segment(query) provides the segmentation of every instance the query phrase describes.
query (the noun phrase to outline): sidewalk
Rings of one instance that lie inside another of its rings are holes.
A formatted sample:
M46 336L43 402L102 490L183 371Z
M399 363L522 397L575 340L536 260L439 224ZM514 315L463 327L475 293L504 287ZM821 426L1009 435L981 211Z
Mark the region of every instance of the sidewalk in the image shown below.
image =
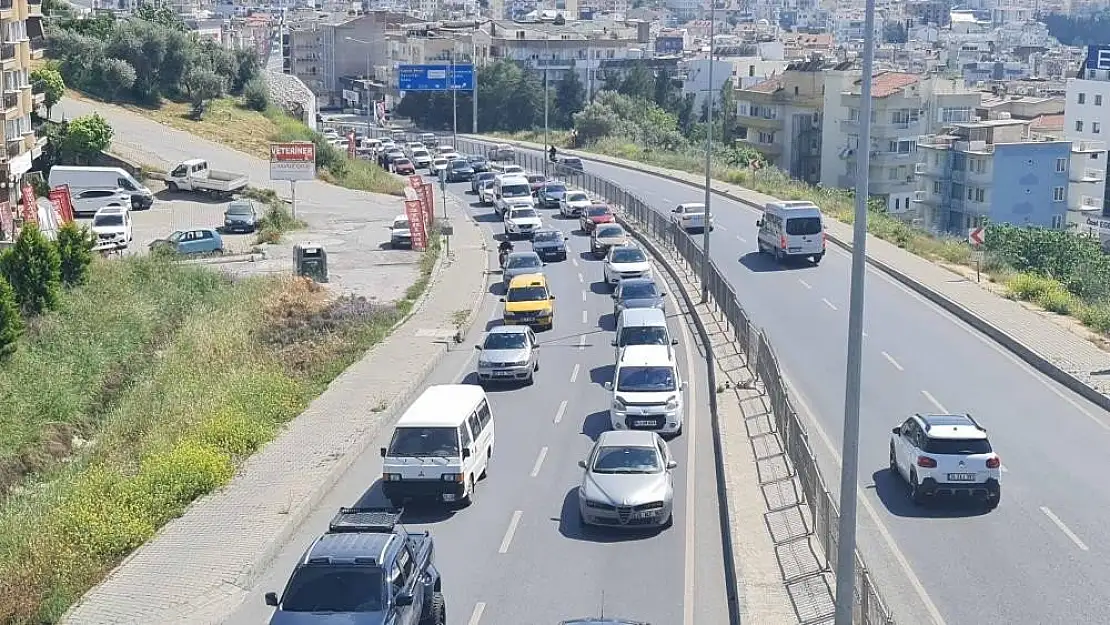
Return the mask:
M488 252L476 221L456 219L451 258L442 258L434 271L425 296L410 315L390 336L345 371L275 440L246 462L229 486L194 503L183 516L167 525L155 538L137 550L61 620L67 625L206 625L218 623L245 598L255 576L261 573L288 537L382 429L389 426L447 350L460 311L470 313L462 329L472 325L486 291Z
M1110 354L1087 338L1094 335L1073 321L1006 298L987 287L988 283L979 284L940 265L917 256L879 238L868 234L867 251L872 264L984 332L1050 377L1068 385L1052 368L1058 368L1089 388L1073 388L1104 408L1110 405ZM565 154L658 175L672 180L704 186L704 178L693 174L646 165L632 161L574 150L563 150ZM714 180L712 185L714 190L742 203L761 209L764 204L778 199L731 184ZM849 247L853 239L850 225L830 219L827 223L829 239ZM523 148L542 150L543 146L528 142L508 141ZM469 135L459 135L472 139L491 141L486 138Z

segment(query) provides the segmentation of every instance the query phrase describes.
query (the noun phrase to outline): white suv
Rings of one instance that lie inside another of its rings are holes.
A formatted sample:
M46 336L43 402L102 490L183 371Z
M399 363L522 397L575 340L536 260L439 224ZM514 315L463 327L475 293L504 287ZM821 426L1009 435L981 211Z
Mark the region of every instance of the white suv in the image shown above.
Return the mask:
M131 217L129 209L123 206L108 206L98 210L94 215L91 230L96 237L96 246L112 246L118 249L126 249L133 238L133 231Z
M505 214L504 221L504 233L506 237L522 236L526 237L530 237L534 232L542 227L542 221L538 213L535 209L530 207L511 206Z
M684 419L683 393L686 388L686 382L681 380L675 352L670 345L630 345L622 350L616 364L613 381L605 382L605 388L612 391L612 401L610 411L611 424L614 430L652 430L664 436L681 435Z
M988 509L994 509L1000 502L1001 461L989 442L986 431L970 415L916 414L897 427L893 428L890 443L890 470L906 480L910 487L913 503L920 505L933 495L969 496L982 500Z

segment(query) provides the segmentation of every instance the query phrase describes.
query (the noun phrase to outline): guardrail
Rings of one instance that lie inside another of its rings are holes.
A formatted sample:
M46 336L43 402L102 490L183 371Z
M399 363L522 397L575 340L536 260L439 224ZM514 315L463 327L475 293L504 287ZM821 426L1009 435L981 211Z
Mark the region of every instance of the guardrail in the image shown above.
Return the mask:
M803 500L811 515L811 527L822 552L824 572L836 571L839 516L837 502L826 485L809 441L809 434L792 401L772 346L766 332L753 324L733 289L714 262L710 260L707 281L711 302L726 320L735 342L746 355L746 366L767 394L773 417L774 426L789 459L790 470L801 486ZM701 270L705 257L695 238L672 222L668 215L656 211L643 199L611 181L586 173L559 167L536 153L516 149L513 161L528 172L547 172L550 177L581 188L606 201L641 232L674 250L692 270ZM894 625L894 618L885 604L858 550L856 554L855 604L853 608L853 623L861 625ZM456 147L466 153L484 155L491 145L459 138ZM405 141L419 141L418 135L413 134Z

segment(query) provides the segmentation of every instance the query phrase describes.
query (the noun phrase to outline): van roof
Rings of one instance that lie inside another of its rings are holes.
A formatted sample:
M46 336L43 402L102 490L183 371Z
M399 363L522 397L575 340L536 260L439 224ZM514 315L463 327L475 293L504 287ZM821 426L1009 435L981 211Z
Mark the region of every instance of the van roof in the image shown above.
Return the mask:
M121 172L127 173L125 169L121 167L93 166L73 166L57 165L51 168L51 171L79 171L102 172L112 172L116 173Z
M672 350L666 345L632 345L624 348L620 356L618 366L671 366L675 364Z
M667 326L666 314L663 311L657 308L633 308L622 311L621 316L621 327Z
M780 202L769 202L765 208L788 213L807 214L820 213L820 208L811 202L807 201L784 201Z
M526 176L521 174L513 173L511 174L503 174L497 177L501 184L530 184Z
M445 384L430 386L411 404L396 424L397 427L454 427L461 423L486 396L484 391L480 386L464 384Z

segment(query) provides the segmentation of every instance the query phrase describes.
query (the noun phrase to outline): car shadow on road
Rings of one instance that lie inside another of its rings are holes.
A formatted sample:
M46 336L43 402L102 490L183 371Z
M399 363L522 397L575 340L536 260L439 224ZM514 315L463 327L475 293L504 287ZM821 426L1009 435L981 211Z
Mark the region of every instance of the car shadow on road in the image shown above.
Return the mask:
M609 284L604 281L597 281L590 284L590 292L599 295L610 296L613 290Z
M614 313L610 312L599 316L597 324L597 327L602 330L611 332L616 330L616 325L617 317Z
M599 260L592 251L585 251L579 253L579 258L584 261L591 262L596 262Z
M457 511L454 506L433 502L414 502L410 501L403 505L402 523L411 524L431 524L445 521L451 518ZM358 507L391 507L390 503L382 491L382 483L379 479L362 495L354 505Z
M492 211L476 213L472 216L478 223L502 223L503 220L496 212Z
M754 273L777 272L789 269L789 267L776 261L772 256L754 251L745 254L739 258L739 263Z
M499 297L505 296L507 290L502 278L498 277L496 281L491 282L488 288L489 294Z
M564 499L559 518L551 520L559 522L559 533L569 539L589 542L606 543L628 542L655 537L661 533L662 529L658 528L644 529L632 529L626 528L612 529L585 525L582 521L579 509L579 487L573 487L567 494Z
M468 372L459 383L461 384L481 386L487 394L494 393L509 392L528 386L524 381L500 381L496 382L488 381L483 383L479 381L477 372Z
M927 499L925 505L915 505L910 498L908 484L897 474L886 468L872 473L873 485L868 487L874 489L878 498L889 512L897 517L922 518L966 518L986 515L989 511L978 501L967 498L941 497Z
M610 364L592 368L590 371L590 379L591 383L601 386L612 380L614 374L615 366Z
M612 429L611 424L610 412L606 409L587 414L583 419L581 433L589 437L592 441L596 441L601 434Z

